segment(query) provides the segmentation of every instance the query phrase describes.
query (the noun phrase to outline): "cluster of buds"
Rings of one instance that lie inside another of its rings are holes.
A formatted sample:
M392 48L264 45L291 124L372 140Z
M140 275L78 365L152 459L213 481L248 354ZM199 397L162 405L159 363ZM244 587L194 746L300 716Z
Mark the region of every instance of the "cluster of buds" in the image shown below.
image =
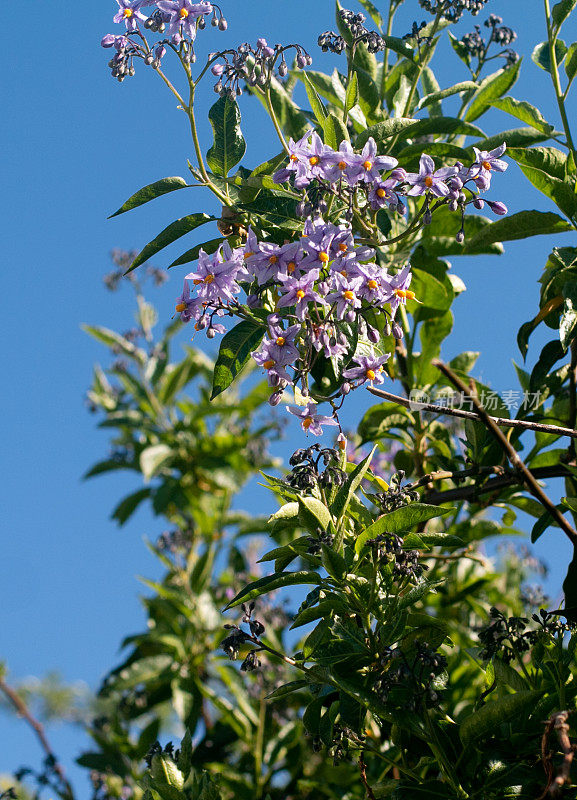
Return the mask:
M359 44L365 44L369 53L375 53L386 49L386 42L382 36L376 31L370 31L364 26L365 16L361 13L356 13L343 9L339 11L339 17L344 27L349 31L351 38L351 48L353 49ZM342 36L332 31L327 31L319 35L318 40L318 46L325 52L330 51L337 54L342 53L346 46L346 41Z
M384 492L372 496L372 500L387 513L395 510L419 499L418 493L410 485L403 486L405 475L404 471L400 470L391 476L388 489Z
M243 617L240 623L248 625L250 632L244 631L240 626L227 624L223 627L230 632L222 641L220 646L231 660L237 660L241 647L247 642L259 644L259 638L265 631L265 626L258 620L253 618L253 614L255 607L254 601L247 606L242 604ZM251 650L245 658L241 666L241 671L253 671L259 668L261 663L257 655L260 650Z
M435 686L436 681L446 668L447 662L446 657L433 649L425 642L417 641L413 652L409 655L399 647L386 649L380 660L382 670L375 681L374 688L388 705L408 711L416 711L424 707L431 708L439 705L441 699L439 691Z
M492 14L484 21L484 26L490 29L489 37L485 40L482 35L480 26L476 24L473 31L464 35L459 42L469 56L478 58L480 63L485 63L488 51L492 43L506 49L490 58L505 58L507 67L519 61L519 54L507 46L517 39L517 35L511 28L502 25L502 18Z
M407 579L412 581L416 581L422 576L423 572L427 569L426 565L419 564L419 552L417 551L403 549L403 541L401 537L391 533L384 533L373 539L367 543L372 547L376 560L380 562L388 562L392 564L392 569L393 577L399 579Z
M468 11L474 16L478 14L484 7L488 0L419 0L421 7L425 10L434 15L441 14L442 17L451 22L455 22L459 21L464 12Z
M483 647L481 654L482 660L491 660L495 655L508 664L515 658L528 651L537 640L538 634L535 630L527 630L529 619L520 617L507 617L494 606L490 611L491 621L487 626L479 631L478 637Z
M244 80L249 87L263 87L270 83L275 74L275 69L279 77L284 78L287 74L289 68L284 54L289 50L294 49L295 53L294 61L297 68L301 69L312 64L312 58L301 45L293 44L284 46L280 44L271 47L264 38L259 38L255 47L247 43L243 43L235 50L226 50L219 53L211 53L208 59L214 61L211 70L213 74L218 80L214 87L214 91L222 96L227 94L232 98L242 95L242 90L239 83Z
M323 448L317 443L308 448L295 451L289 460L292 470L286 478L286 482L293 488L306 492L313 490L318 486L327 487L332 485L339 486L343 484L346 478L345 473L338 467L339 459L338 450L331 448ZM322 531L319 535L319 539L328 543L322 536Z

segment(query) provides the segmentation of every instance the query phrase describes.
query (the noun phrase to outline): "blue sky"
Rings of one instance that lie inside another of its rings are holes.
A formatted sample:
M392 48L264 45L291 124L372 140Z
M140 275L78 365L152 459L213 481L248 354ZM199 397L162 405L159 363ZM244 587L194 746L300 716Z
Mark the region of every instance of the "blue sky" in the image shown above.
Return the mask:
M158 78L143 66L121 86L110 77L106 64L110 55L99 47L100 37L113 29L114 2L83 3L54 0L47 6L31 0L40 10L18 36L4 38L1 133L3 145L3 286L0 301L3 336L3 413L0 421L3 473L0 507L4 533L0 617L0 658L7 661L14 679L58 668L67 680L84 680L93 687L118 658L119 640L143 624L135 575L153 575L158 568L141 541L143 536L156 537L162 526L143 511L121 532L108 517L118 498L135 486L133 478L118 475L82 483L81 475L108 450L106 433L97 429L82 400L95 362L103 357L102 349L80 330L82 322L124 329L131 326L132 298L128 290L110 295L102 285L112 247L139 248L177 216L213 208L207 195L178 193L108 222L106 217L138 188L168 175L184 175L191 149L184 117ZM482 351L476 376L499 391L518 388L510 358L519 359L515 343L518 325L535 315L539 274L553 243L574 244L574 236L566 234L555 243L542 237L507 245L505 257L454 259L454 267L469 289L455 304L456 324L446 357L465 349ZM223 6L230 25L226 34L207 29L198 46L207 51L266 36L272 42L301 41L315 58L314 68L332 70L332 62L315 47L316 34L334 26L331 0L253 1L228 0ZM521 78L512 93L539 106L550 121L559 124L547 77L528 57L535 43L544 38L541 3L523 0L493 1L487 7L519 32L517 50L526 55ZM244 163L253 166L279 151L269 123L254 99L242 98L243 130L249 145ZM0 715L0 774L24 762L38 763L40 754L31 733L19 722ZM506 176L496 178L494 196L505 201L511 211L549 207L512 164ZM557 594L568 552L560 533L549 530L538 547L552 567L551 592ZM468 77L452 51L442 49L433 64L443 87ZM164 319L169 319L184 273L172 270L168 285L149 294ZM83 745L80 736L58 728L51 735L68 768ZM426 16L414 0L406 0L399 35ZM482 125L488 133L515 126L515 120L495 113ZM351 424L372 401L363 395L348 406ZM199 97L199 109L207 110L215 98L209 86ZM162 268L179 252L177 246L154 260ZM577 37L574 20L563 31L569 43ZM204 150L211 142L205 122L200 130ZM535 334L532 355L547 338ZM260 504L270 502L263 490L254 489ZM466 15L459 30L471 30L473 20ZM186 247L203 240L191 236ZM575 117L574 99L568 116Z

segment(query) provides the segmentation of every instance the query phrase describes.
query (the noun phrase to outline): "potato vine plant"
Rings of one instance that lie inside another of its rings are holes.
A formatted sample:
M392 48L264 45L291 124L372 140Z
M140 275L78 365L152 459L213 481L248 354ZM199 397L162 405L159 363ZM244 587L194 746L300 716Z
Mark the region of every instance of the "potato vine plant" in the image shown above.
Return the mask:
M134 468L153 483L125 500L114 513L123 522L145 500L177 526L170 556L156 548L168 572L149 603L150 630L128 641L132 652L102 685L107 720L91 730L98 749L80 760L96 772L95 795L164 800L249 798L513 798L577 797L571 783L577 686L577 555L568 566L562 610L519 590L519 568L493 573L481 550L487 537L514 533L518 511L534 517L531 540L556 527L575 545L577 506L577 247L554 246L543 271L538 309L517 335L525 359L531 334L541 323L554 332L530 371L517 367L522 398L514 418L508 400L470 376L478 354L467 351L445 364L440 349L453 328L452 302L465 288L447 258L503 253L503 242L539 235L574 232L577 224L577 156L566 103L577 71L577 42L568 46L560 37L577 0L543 1L547 39L534 48L531 68L548 72L560 119L560 131L534 105L509 95L522 64L511 46L517 35L493 13L461 39L450 30L459 19L486 13L487 0L418 0L430 19L394 36L395 15L404 0L389 0L383 13L367 0L360 0L365 14L336 6L336 30L319 30L317 54L329 51L341 60L331 76L312 68L312 47L297 43L270 45L265 38L220 49L228 26L221 6L189 0L119 0L115 22L125 30L103 37L113 77L122 82L142 63L163 80L189 121L195 156L190 183L179 177L164 178L136 192L115 214L122 214L169 192L200 185L214 194L222 209L219 219L197 211L170 224L126 266L130 279L147 260L192 231L214 221L220 236L185 251L170 267L191 265L160 353L145 354L124 338L92 328L98 339L126 353L136 373L115 368L124 390L118 396L99 372L93 391L110 427L119 428L120 456L101 469ZM264 452L247 456L258 407L286 402L308 437L293 455L286 476L263 475L280 506L268 522L234 517L230 497L255 468L271 469ZM258 98L269 117L281 151L255 167L241 166L247 148L241 130L242 93ZM494 192L511 158L555 209L509 212ZM166 369L168 340L183 322L222 340L214 366L192 350L180 365ZM467 79L442 89L430 64L445 33ZM198 132L195 97L200 81L213 81L218 98L208 113L215 139L205 155ZM348 437L338 414L349 393L363 386L379 398ZM275 545L259 561L275 565L271 575L247 564L238 539L265 531ZM161 744L163 702L173 705L186 732L179 749ZM487 137L478 121L494 108L524 125ZM290 634L272 592L289 587L300 595ZM263 371L267 382L243 398L234 394L251 362ZM234 416L236 435L203 427L202 415ZM198 402L174 399L196 377L201 377ZM211 569L226 553L230 570L210 584ZM334 448L314 442L325 426L335 427ZM220 629L216 604L240 614ZM247 674L245 682L223 656L208 653L216 645ZM455 116L447 116L443 103L450 96L457 101ZM558 504L550 496L562 480L566 494ZM142 300L141 327L152 340ZM232 544L221 534L233 526Z

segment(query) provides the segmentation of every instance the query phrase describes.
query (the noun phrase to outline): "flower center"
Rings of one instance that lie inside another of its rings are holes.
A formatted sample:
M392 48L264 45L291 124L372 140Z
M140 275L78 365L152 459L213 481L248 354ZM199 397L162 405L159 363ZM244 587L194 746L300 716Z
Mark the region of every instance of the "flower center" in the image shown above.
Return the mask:
M186 310L186 306L187 307L185 303L178 303L180 304L176 305L176 309L175 309L177 313L181 313Z
M386 197L386 193L385 189L381 188L380 188L376 190L376 192L377 196L382 199Z
M202 279L194 279L193 282L194 285L199 285L204 282L203 281Z
M343 171L345 170L347 166L346 162L342 161L341 160L338 164L338 166L339 170Z
M133 12L132 9L128 8L125 8L123 12L123 18L127 19L132 17L133 16Z
M313 156L309 158L309 163L313 166L317 165L319 162L319 158L315 156Z
M409 290L405 290L397 289L395 291L396 296L400 298L411 299L415 299L415 293Z
M376 289L378 285L376 280L372 279L368 281L368 287L372 290Z
M296 293L296 298L297 296L298 300L302 300L305 296L305 292L301 289L299 289Z
M292 261L287 264L287 272L288 274L292 274L295 270L296 269L296 265L294 261L293 263Z
M431 175L427 175L424 180L425 186L429 188L433 186L433 179Z
M313 422L313 418L309 416L304 419L302 423L302 427L306 430L310 427Z
M214 280L215 279L213 274L207 274L207 275L204 280L204 283L207 284L211 284Z
M187 18L189 15L189 11L185 8L181 8L179 14L180 18L183 19Z
M346 278L347 277L347 273L344 269L340 271L340 274L344 277Z
M327 263L329 261L329 257L328 253L324 251L320 251L318 255L318 259L323 263Z
M271 359L269 359L263 363L264 368L268 370L275 366L275 361Z
M275 255L273 255L269 257L269 262L272 264L276 264L278 261L278 257Z
M250 251L248 251L244 253L244 258L245 260L249 258L254 255L254 252Z
M363 168L368 171L368 170L372 169L373 165L373 162L366 160L363 164Z
M346 290L343 294L344 298L349 301L353 300L355 296L353 291L349 290Z
M373 381L375 379L376 375L376 373L371 369L367 369L366 372L366 378L371 381Z
M341 243L340 245L339 243L339 250L342 252L346 252L348 249L347 245L345 243Z
M482 164L483 168L488 171L491 171L492 168L490 162L486 160L482 162Z
M294 162L298 161L298 157L294 154L291 154L289 158L290 158L290 160Z
M277 336L276 343L277 345L282 347L285 343L285 339L283 336L279 336L278 338Z

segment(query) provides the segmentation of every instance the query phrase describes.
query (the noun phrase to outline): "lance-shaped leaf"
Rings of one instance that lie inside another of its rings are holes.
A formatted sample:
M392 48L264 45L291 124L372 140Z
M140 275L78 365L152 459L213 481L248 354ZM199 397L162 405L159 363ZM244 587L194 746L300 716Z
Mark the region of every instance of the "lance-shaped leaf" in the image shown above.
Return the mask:
M535 210L527 210L501 219L487 226L477 234L468 243L468 249L474 249L495 242L508 241L526 238L530 236L549 234L557 234L575 229L569 223L557 214L550 212L542 212Z
M565 179L565 168L567 157L558 148L548 147L537 147L533 148L512 148L508 153L517 162L525 175L536 188L552 200L569 218L573 218L577 211L577 198L572 187Z
M314 584L319 585L323 582L321 578L316 572L308 571L299 571L295 572L278 573L258 579L242 589L230 603L226 606L225 610L235 607L241 603L254 599L277 589L295 585L299 585Z
M303 74L303 78L307 96L311 105L312 110L318 122L322 125L327 115L327 111L323 104L321 99L318 94L315 87L308 77L305 71Z
M221 343L218 357L215 365L211 398L212 400L229 387L248 362L252 351L257 349L263 337L265 331L264 327L248 320L241 322L226 334Z
M211 170L217 175L225 178L230 171L242 158L246 150L246 143L242 135L240 128L241 115L236 100L231 100L228 94L219 98L209 111L208 115L214 132L214 143L207 154L207 162Z
M420 100L417 106L417 110L419 110L430 105L438 102L447 97L467 91L476 91L479 87L474 81L463 81L453 86L443 90L433 92L426 95Z
M139 266L167 246L191 231L204 224L215 219L204 213L194 213L186 216L175 221L165 228L158 236L145 246L141 252L135 259L127 271L127 274Z
M575 337L577 322L577 282L570 281L563 286L564 305L559 327L560 339L562 346L566 350Z
M334 515L338 520L346 511L352 497L360 485L368 470L373 456L376 449L376 444L367 457L361 461L347 478L345 482L339 489L331 509Z
M201 250L208 254L213 254L224 241L222 237L207 241L188 250L169 265L168 269L177 266L192 262L197 260Z
M109 219L121 214L146 203L160 196L183 188L187 188L188 184L180 177L169 177L153 183L144 187L131 196L114 214L110 215Z
M551 14L554 27L559 30L564 21L571 13L577 4L577 0L561 0L552 7Z
M472 122L482 115L491 105L493 101L503 96L517 80L522 59L520 59L516 64L498 71L484 79L479 88L473 97L470 105L465 116L466 121Z
M544 70L550 73L552 69L551 58L551 52L548 40L536 45L533 51L531 57L534 62ZM567 53L567 46L563 40L557 39L555 42L555 53L557 66L559 66Z
M464 720L460 727L460 736L463 744L467 746L495 731L503 723L509 722L518 716L530 712L544 692L538 691L521 691L487 703Z
M359 536L355 544L355 551L359 554L367 542L384 533L400 533L410 530L420 524L436 517L442 516L454 510L453 508L445 508L419 503L412 503L382 516Z
M360 149L372 136L377 142L385 140L397 134L402 134L403 138L422 136L433 134L444 134L467 135L486 138L484 132L476 126L462 120L450 117L431 117L421 120L400 117L395 119L389 119L370 127L358 135L356 141L356 147Z
M550 134L554 131L554 126L550 125L545 119L539 109L525 101L519 101L509 95L492 101L491 105L513 116L545 134Z

